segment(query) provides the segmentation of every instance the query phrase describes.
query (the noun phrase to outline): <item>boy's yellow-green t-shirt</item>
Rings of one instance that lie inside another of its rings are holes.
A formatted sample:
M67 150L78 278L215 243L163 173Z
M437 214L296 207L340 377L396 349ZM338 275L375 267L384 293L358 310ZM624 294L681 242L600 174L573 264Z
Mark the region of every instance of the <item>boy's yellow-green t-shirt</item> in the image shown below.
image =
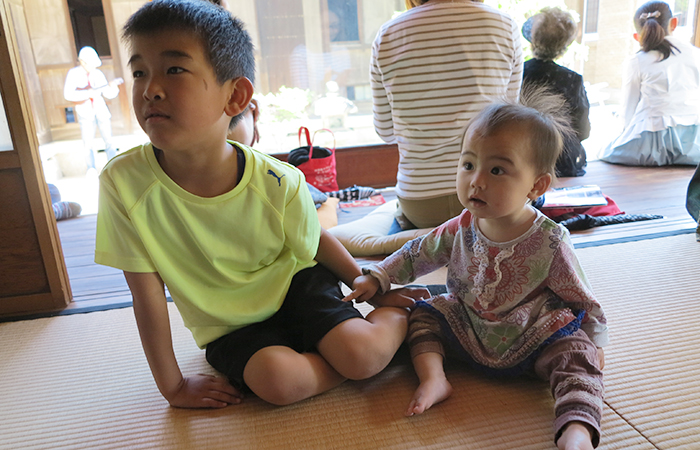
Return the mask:
M293 166L239 144L244 153L246 162L241 181L232 191L213 198L203 198L185 191L165 174L157 161L151 143L132 149L112 159L100 175L100 189L95 262L131 272L157 272L165 283L187 326L200 347L243 326L265 320L274 314L282 304L293 276L302 269L314 266L321 230L314 204L302 173Z

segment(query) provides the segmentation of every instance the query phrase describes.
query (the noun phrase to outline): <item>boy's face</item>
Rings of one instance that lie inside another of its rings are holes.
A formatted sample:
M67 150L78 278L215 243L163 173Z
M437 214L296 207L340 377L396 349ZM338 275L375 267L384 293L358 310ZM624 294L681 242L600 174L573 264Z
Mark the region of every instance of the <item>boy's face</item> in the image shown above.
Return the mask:
M477 218L490 219L499 219L516 217L523 209L528 198L533 199L540 195L534 189L539 176L533 164L533 157L527 125L521 124L502 126L488 137L475 136L473 132L469 131L463 146L457 175L457 191L460 202Z
M139 123L156 147L166 151L199 150L211 145L222 145L230 118L224 110L230 97L230 81L220 85L199 39L193 33L174 30L132 36L132 55L129 62L134 78L132 97L135 113Z

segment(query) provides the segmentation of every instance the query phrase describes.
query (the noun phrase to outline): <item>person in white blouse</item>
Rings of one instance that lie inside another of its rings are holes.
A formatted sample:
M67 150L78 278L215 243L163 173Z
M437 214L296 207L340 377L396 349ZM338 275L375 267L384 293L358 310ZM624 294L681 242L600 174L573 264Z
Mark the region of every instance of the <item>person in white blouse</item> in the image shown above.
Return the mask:
M117 97L119 90L119 86L123 81L120 77L108 83L103 72L98 68L102 62L96 51L91 46L84 46L78 54L79 65L69 70L64 85L64 97L75 104L74 110L81 128L81 136L86 154L86 162L89 173L96 173L96 151L92 142L95 136L96 125L105 143L105 150L108 160L116 155L117 150L112 141L111 116L105 100Z
M373 92L374 129L385 142L398 144L400 154L396 190L402 215L411 223L401 224L403 228L412 228L411 224L419 228L434 227L461 213L463 208L457 197L456 184L457 163L460 157L460 144L466 125L483 107L499 99L517 100L522 82L523 59L519 27L512 18L500 11L474 0L405 0L409 10L386 23L379 30L372 47L370 71L370 82Z
M667 2L654 1L646 3L635 12L634 22L637 31L634 35L642 49L628 60L624 78L622 111L625 125L622 133L602 150L599 158L610 163L641 166L682 165L697 165L700 161L700 49L671 35L678 23Z

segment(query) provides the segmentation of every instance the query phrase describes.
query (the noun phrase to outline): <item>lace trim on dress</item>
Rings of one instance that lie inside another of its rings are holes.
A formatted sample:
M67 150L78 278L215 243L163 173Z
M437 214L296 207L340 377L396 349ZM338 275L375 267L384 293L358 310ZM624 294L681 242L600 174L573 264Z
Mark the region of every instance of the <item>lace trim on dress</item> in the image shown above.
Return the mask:
M493 282L486 284L486 271L490 264L488 246L477 234L474 244L473 251L475 256L479 263L478 271L474 278L474 286L470 292L478 298L483 307L488 307L495 299L495 292L496 288L502 279L502 273L500 270L500 262L513 255L516 244L500 250L494 259L494 270L496 278Z

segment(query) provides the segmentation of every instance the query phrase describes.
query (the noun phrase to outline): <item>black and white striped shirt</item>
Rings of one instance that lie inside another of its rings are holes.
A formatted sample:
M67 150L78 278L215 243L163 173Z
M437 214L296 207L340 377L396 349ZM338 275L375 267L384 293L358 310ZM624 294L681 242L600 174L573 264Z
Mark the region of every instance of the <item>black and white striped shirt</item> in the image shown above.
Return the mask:
M383 25L373 43L370 80L373 91L374 127L384 141L399 144L400 159L396 194L405 199L424 199L456 193L456 174L462 135L469 120L488 103L500 98L518 98L522 80L523 59L519 28L513 19L498 10L477 2L427 3L404 13Z

